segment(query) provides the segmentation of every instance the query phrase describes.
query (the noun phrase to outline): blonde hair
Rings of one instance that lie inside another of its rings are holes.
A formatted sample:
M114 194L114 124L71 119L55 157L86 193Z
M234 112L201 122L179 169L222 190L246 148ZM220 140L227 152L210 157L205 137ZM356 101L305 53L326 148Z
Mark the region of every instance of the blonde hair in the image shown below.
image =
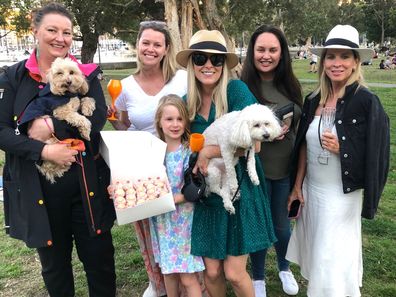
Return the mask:
M201 84L195 76L194 67L190 54L189 60L187 66L188 85L187 96L187 106L191 121L193 121L197 113L202 106L202 100L201 96L200 91L202 87ZM215 117L216 119L220 117L228 112L227 91L227 87L229 79L230 73L228 67L224 63L221 76L216 86L213 91L212 98L216 108Z
M311 99L320 93L321 98L320 99L320 104L324 105L329 97L335 94L332 94L332 85L330 80L326 74L324 70L324 63L327 50L324 50L321 55L319 69L319 84L316 90L311 94L309 98ZM362 73L361 60L358 52L352 50L356 63L356 67L352 72L345 85L340 92L336 94L340 99L344 95L346 87L356 82L358 83L358 89L363 86L365 86L364 78Z
M186 105L184 101L177 95L173 94L169 94L162 97L159 102L156 112L154 121L156 130L158 135L161 140L165 141L165 136L161 127L160 123L163 113L164 108L167 106L174 106L178 111L185 125L183 134L181 137L181 141L183 145L187 147L189 139L190 133L190 122L188 113Z
M141 25L137 36L136 46L137 52L139 48L139 41L141 37L143 32L148 29L151 29L155 31L159 32L163 34L165 38L165 43L167 50L167 54L163 58L160 63L162 71L165 84L169 82L174 76L178 68L175 56L175 48L173 39L166 25L156 21L147 22L143 25ZM142 66L143 66L138 54L137 57L137 68L134 74L139 74L142 70Z

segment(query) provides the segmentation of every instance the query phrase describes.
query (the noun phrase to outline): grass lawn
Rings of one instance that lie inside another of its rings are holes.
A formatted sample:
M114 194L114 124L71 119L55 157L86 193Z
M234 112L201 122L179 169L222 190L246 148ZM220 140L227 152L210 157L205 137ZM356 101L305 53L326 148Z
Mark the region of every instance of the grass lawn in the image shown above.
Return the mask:
M396 296L396 178L396 114L396 88L371 88L380 98L391 120L391 166L388 181L380 205L377 216L374 220L363 220L363 241L364 273L362 293L362 297L392 297ZM26 248L22 242L10 238L0 231L0 297L30 297L47 296L40 273L40 265L35 251ZM113 227L113 234L116 251L116 262L118 297L136 297L141 295L147 285L147 278L143 263L135 237L134 231L131 225ZM267 293L269 297L279 297L286 296L282 291L278 277L274 250L271 249L266 267L267 271ZM366 80L370 82L383 83L396 83L396 71L382 71L378 69L377 61L371 66L364 66ZM85 279L82 267L74 254L76 286L76 296L88 296ZM297 75L301 79L317 79L316 74L308 73L309 67L309 60L293 60L293 66ZM125 77L132 72L129 70L113 70L104 72L106 78L103 82L104 88L108 79ZM306 296L306 283L299 275L298 266L291 265L300 285L300 293L296 296ZM315 83L302 83L305 95L314 89ZM0 150L0 169L4 163L4 155ZM0 225L4 225L4 215L0 210ZM230 288L227 296L234 296ZM104 129L111 129L109 123Z

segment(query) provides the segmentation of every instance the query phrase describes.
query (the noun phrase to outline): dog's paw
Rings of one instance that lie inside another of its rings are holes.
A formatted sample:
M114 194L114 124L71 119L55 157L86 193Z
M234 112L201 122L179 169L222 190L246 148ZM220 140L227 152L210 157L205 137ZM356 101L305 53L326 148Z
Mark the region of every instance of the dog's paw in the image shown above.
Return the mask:
M223 204L225 209L231 214L235 214L235 209L231 200L230 201L230 197L225 197L223 193L222 199L223 197Z
M261 183L260 182L257 176L255 178L251 178L252 183L256 186L257 186Z
M71 107L73 111L77 111L79 109L80 105L80 99L77 97L72 97L67 105L71 105L69 106Z
M235 209L233 205L232 204L230 205L224 205L224 208L231 214L235 214Z
M82 127L78 129L80 130L79 131L82 137L87 140L90 141L90 134L91 130L89 127L89 129L86 127Z
M93 98L89 97L85 97L81 99L81 111L83 115L88 116L92 116L93 113L95 109L95 101Z

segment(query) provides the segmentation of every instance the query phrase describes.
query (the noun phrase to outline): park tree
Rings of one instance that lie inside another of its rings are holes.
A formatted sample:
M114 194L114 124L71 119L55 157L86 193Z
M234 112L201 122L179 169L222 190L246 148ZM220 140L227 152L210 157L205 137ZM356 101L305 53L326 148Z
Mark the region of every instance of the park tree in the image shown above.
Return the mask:
M81 53L81 59L83 63L92 62L95 53L97 49L99 36L103 34L108 33L114 36L119 36L128 37L132 40L135 40L139 23L146 18L153 19L158 19L163 17L163 6L159 3L147 0L120 0L108 1L86 0L64 0L65 5L72 11L75 16L79 28L80 34L75 37L83 42Z
M2 10L2 14L0 16L0 27L6 32L2 35L0 35L0 38L2 38L9 34L10 32L15 31L20 35L25 34L30 31L30 23L29 18L25 17L30 13L32 1L28 0L26 1L0 0L0 6Z
M0 33L0 38L2 38L9 34L10 32L10 30L8 28L8 18L11 14L12 10L12 5L11 0L0 0L0 5L2 8L2 14L0 14L0 28L4 30L3 32L5 33L1 34Z
M346 22L352 25L360 32L365 32L365 16L363 8L364 3L360 0L351 0L349 1L342 1L339 6L338 13L335 20L337 24L342 24Z
M392 13L394 10L395 4L395 0L365 0L364 3L363 8L365 15L365 20L367 35L368 39L374 41L379 42L382 47L384 45L385 37L390 36L389 34L392 32Z
M390 35L392 39L394 44L396 43L396 7L392 7L390 10L389 15L389 35Z
M319 41L326 36L327 33L334 23L334 16L338 8L338 0L327 0L329 1L313 0L308 1L304 0L267 0L267 4L273 16L272 23L280 28L284 31L290 42L296 41L299 43L304 43L307 45L311 45L312 41L315 43Z

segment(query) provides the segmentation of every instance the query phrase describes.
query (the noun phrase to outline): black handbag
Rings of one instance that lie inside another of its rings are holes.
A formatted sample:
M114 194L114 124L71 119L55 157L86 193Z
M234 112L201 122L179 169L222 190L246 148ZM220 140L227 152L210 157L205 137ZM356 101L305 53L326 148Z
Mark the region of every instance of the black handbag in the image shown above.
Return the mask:
M184 184L180 192L184 195L185 200L191 202L196 202L204 198L206 186L205 178L202 173L198 169L197 174L193 174L193 169L197 161L198 157L198 152L195 152L190 155L189 160L189 164L188 168L184 171Z
M281 122L284 124L286 124L290 127L293 120L294 110L294 104L292 103L290 103L286 105L274 111L274 112L276 116L279 120Z

